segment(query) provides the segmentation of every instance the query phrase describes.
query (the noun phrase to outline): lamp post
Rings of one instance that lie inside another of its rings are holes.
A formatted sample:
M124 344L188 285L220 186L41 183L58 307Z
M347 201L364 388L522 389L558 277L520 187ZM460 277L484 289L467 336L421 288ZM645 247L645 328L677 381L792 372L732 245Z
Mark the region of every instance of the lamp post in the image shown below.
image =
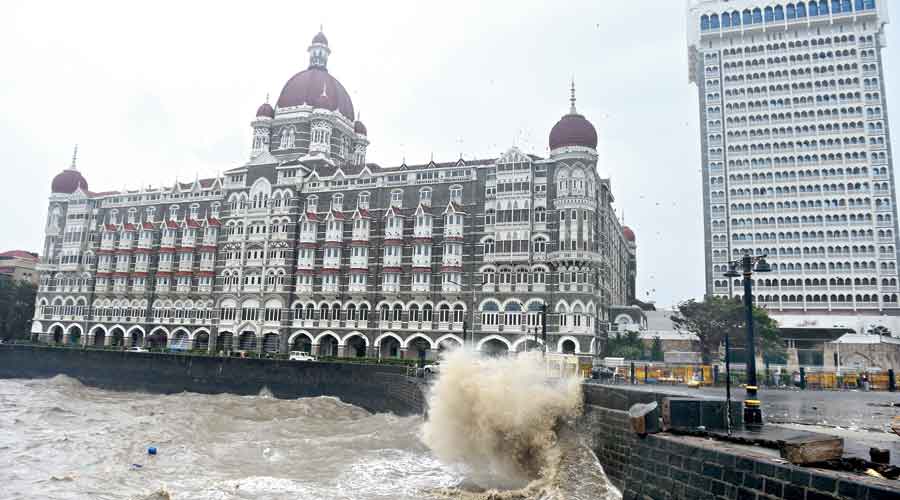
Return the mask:
M752 276L753 272L771 272L771 267L766 261L767 254L755 257L745 254L742 258L729 262L729 269L723 276L733 278L743 275L744 301L746 317L747 339L746 355L747 359L747 376L746 397L744 403L744 425L755 426L763 425L762 419L761 404L758 398L758 391L755 358L755 345L753 321ZM740 274L737 270L740 265Z

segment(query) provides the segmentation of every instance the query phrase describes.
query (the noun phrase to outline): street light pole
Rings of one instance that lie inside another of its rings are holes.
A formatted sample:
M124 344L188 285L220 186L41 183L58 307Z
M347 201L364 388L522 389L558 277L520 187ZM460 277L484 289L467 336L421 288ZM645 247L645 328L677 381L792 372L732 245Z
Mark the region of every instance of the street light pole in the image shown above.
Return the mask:
M765 259L767 255L753 257L749 254L745 254L742 258L729 263L729 269L723 276L731 278L743 276L744 298L743 302L745 307L747 335L746 358L747 383L746 388L746 395L744 403L744 423L748 426L762 426L761 402L758 398L758 390L755 360L755 344L753 320L752 272L770 272L771 268ZM741 274L737 270L737 266L741 266Z
M750 255L745 255L742 259L744 296L747 336L747 380L745 406L745 425L762 425L761 405L758 396L755 355L755 344L753 320L752 271L752 261Z

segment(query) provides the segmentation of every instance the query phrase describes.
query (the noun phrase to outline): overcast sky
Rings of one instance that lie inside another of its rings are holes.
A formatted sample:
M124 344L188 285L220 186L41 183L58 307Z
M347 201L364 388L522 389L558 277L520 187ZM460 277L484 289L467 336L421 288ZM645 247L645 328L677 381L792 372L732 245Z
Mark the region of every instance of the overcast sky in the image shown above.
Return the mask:
M78 166L93 190L109 190L192 180L238 166L248 158L251 142L250 120L269 92L273 103L287 79L308 65L306 47L322 23L332 51L328 70L346 86L370 133L369 160L385 166L434 160L496 156L512 145L545 157L549 130L568 108L568 81L575 76L579 111L595 124L599 137L599 173L612 179L617 209L638 236L638 296L665 305L703 294L703 250L697 92L688 82L684 6L681 0L647 0L570 2L496 1L412 2L294 2L7 2L0 6L0 46L3 50L0 84L0 159L3 163L0 249L39 250L51 179L70 163L73 145L79 143ZM897 23L888 27L888 48L884 53L890 113L900 117L900 80L890 62L900 37Z

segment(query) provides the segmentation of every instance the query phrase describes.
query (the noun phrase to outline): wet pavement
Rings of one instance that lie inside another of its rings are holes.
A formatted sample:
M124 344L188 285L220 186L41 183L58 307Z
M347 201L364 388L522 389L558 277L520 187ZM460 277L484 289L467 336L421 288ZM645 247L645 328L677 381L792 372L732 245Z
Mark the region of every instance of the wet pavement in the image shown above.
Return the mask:
M890 431L890 422L893 417L900 415L900 392L826 391L803 391L796 389L762 389L758 393L762 403L765 422L840 436L845 439L845 454L869 459L869 447L891 449L891 462L895 465L900 465L900 437ZM690 389L684 386L634 385L629 388L668 393L676 395L725 398L725 388ZM745 390L735 387L732 391L732 399L737 401L745 399Z

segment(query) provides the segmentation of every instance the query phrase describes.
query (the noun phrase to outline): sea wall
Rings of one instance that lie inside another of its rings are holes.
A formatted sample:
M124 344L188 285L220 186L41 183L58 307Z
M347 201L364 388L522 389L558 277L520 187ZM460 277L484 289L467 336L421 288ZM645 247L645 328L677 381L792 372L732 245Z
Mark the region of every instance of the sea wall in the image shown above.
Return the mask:
M626 409L632 404L663 400L665 393L629 390L625 387L610 387L584 384L585 410L578 423L578 429L597 455L609 478L622 491L625 499L779 499L834 500L840 499L881 500L900 498L900 486L897 481L881 480L858 475L790 465L771 452L702 438L661 433L640 437L632 431Z
M374 412L390 412L400 415L421 414L425 412L425 400L421 382L406 376L406 368L397 366L230 358L47 347L39 346L0 345L0 378L46 378L61 374L77 379L87 385L106 389L166 393L191 392L211 394L224 393L255 395L267 388L274 397L285 398L332 396Z

